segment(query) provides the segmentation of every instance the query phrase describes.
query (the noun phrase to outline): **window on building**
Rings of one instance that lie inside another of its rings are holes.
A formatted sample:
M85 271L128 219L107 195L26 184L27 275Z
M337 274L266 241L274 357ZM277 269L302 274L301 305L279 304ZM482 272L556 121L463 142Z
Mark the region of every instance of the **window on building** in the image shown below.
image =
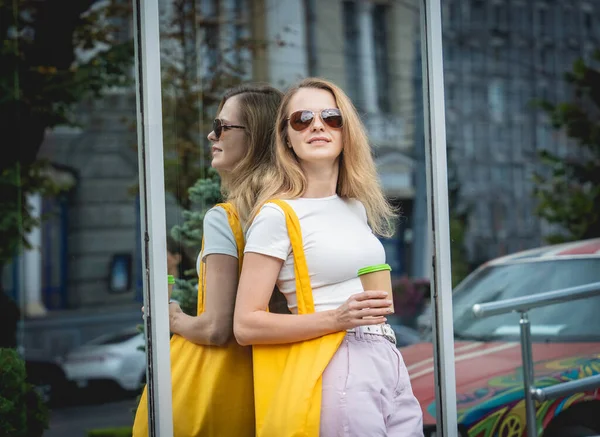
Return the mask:
M504 81L499 78L493 78L488 85L488 104L491 120L496 123L500 123L504 122L505 106L505 90Z
M360 45L360 33L358 21L358 9L359 5L353 1L343 1L343 8L344 42L346 77L347 82L346 91L359 109L363 106L363 102L362 89L360 80L361 76L360 65L360 53L359 49Z
M470 84L465 85L461 90L462 98L462 110L464 116L470 116L473 111L473 94L472 89Z
M535 151L535 143L533 137L533 130L529 123L523 123L521 130L521 137L522 151L524 158L530 158L534 157Z
M521 123L516 123L512 126L511 130L512 136L509 141L509 147L511 155L512 161L518 163L522 162L523 158L522 150L523 136L523 129Z
M528 30L529 26L526 8L521 4L513 4L511 8L511 22L515 29L520 33L524 33Z
M443 55L444 67L447 68L453 68L456 56L455 57L456 48L453 44L449 44L443 48Z
M480 28L484 27L485 23L486 16L485 11L485 2L482 0L471 0L471 11L470 18L472 25L476 28Z
M488 101L487 96L487 92L485 85L479 84L474 87L474 93L475 107L477 111L481 110L485 111L488 105L487 102Z
M463 141L464 153L466 157L471 158L474 154L475 144L473 132L473 126L469 123L463 123Z
M574 32L575 24L574 16L574 12L571 6L565 6L562 10L562 21L563 37L567 37L571 36Z
M203 41L199 62L202 64L201 73L204 78L211 78L216 74L215 67L221 64L220 59L219 35L220 29L218 17L218 6L216 0L202 0L200 3L200 20L202 20L203 34L201 37Z
M488 162L489 158L489 146L488 148L489 139L487 127L487 124L482 122L475 122L474 125L474 129L476 149L476 157L478 162Z
M507 26L507 12L506 5L498 3L494 3L496 4L491 5L491 23L492 29L497 30L505 30Z
M377 94L379 109L384 112L390 112L390 82L389 61L388 38L389 34L388 27L389 5L377 4L373 8L373 22L375 61Z
M583 14L583 26L586 37L590 37L593 36L594 31L593 22L593 17L591 12L589 11L584 11Z
M547 24L548 16L548 12L545 8L541 7L537 9L537 19L536 32L539 36L545 33Z
M234 26L234 40L237 47L236 50L236 63L244 69L247 69L251 63L251 55L249 50L246 46L246 42L250 37L250 30L248 25L250 12L249 0L235 0L234 12L235 21ZM246 76L250 77L250 71L246 72Z
M548 67L551 66L552 62L552 54L550 50L544 47L540 49L539 54L539 68L546 72L546 73L551 71L552 69Z
M586 43L585 45L584 52L584 59L587 64L592 63L594 59L594 55L596 51L596 47L594 45L590 43Z
M485 53L483 48L477 45L473 45L471 49L472 67L473 72L480 74L485 68L485 64L486 58Z
M460 5L459 1L453 0L454 1L443 2L446 6L446 25L451 29L457 29L459 26L461 16Z

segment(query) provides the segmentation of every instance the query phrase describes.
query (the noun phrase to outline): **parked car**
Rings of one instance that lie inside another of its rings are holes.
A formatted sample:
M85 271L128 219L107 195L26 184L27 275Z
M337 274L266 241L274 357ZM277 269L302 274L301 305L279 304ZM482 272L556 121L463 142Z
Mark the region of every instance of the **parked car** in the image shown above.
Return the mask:
M600 282L600 238L572 243L543 247L495 259L480 267L457 286L453 293L458 421L462 435L473 437L519 437L527 435L518 314L508 314L476 319L472 311L473 304L491 302L592 283ZM538 308L529 312L532 335L532 343L536 387L544 387L600 373L600 296ZM600 389L537 404L538 429L543 437L583 437L600 435ZM409 371L414 392L424 411L425 436L435 435L435 408L433 350L431 343L427 342L401 349Z
M61 363L67 379L74 382L80 387L84 387L93 382L108 382L116 383L123 390L132 391L140 389L145 382L146 361L144 352L142 348L145 342L144 335L133 327L128 329L98 337L68 353Z

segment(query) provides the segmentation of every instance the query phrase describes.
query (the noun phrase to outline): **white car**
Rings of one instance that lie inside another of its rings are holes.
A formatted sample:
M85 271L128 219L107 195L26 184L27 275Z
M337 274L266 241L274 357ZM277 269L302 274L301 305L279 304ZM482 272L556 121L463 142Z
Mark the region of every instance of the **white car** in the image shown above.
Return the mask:
M145 382L146 370L146 361L145 354L142 348L145 343L144 336L135 327L114 333L101 336L70 351L64 358L61 364L67 379L82 388L87 386L90 382L97 382L110 381L115 383L123 389L129 391L139 390Z

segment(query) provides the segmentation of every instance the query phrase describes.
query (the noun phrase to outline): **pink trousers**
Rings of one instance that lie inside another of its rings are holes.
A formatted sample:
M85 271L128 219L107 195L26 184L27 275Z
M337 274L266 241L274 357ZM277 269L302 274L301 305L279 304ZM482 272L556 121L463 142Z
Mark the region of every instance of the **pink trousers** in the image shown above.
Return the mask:
M423 437L422 411L418 402L413 394L407 369L400 353L395 345L382 336L364 333L358 328L356 333L348 333L337 352L323 374L323 380L320 437Z

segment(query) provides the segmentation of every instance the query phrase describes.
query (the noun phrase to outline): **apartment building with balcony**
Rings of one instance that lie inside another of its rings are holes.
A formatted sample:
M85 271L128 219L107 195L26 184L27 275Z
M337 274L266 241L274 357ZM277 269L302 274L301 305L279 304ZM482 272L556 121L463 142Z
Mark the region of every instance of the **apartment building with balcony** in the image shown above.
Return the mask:
M558 102L571 98L563 76L579 56L589 60L594 49L600 48L600 2L587 0L444 0L443 5L443 33L447 128L447 141L453 152L462 189L462 202L471 206L472 210L467 238L471 261L478 263L500 255L540 245L548 228L534 215L535 203L532 193L532 173L541 169L538 154L540 150L547 149L564 157L570 151L568 138L552 129L545 115L531 105L532 101L542 99Z

